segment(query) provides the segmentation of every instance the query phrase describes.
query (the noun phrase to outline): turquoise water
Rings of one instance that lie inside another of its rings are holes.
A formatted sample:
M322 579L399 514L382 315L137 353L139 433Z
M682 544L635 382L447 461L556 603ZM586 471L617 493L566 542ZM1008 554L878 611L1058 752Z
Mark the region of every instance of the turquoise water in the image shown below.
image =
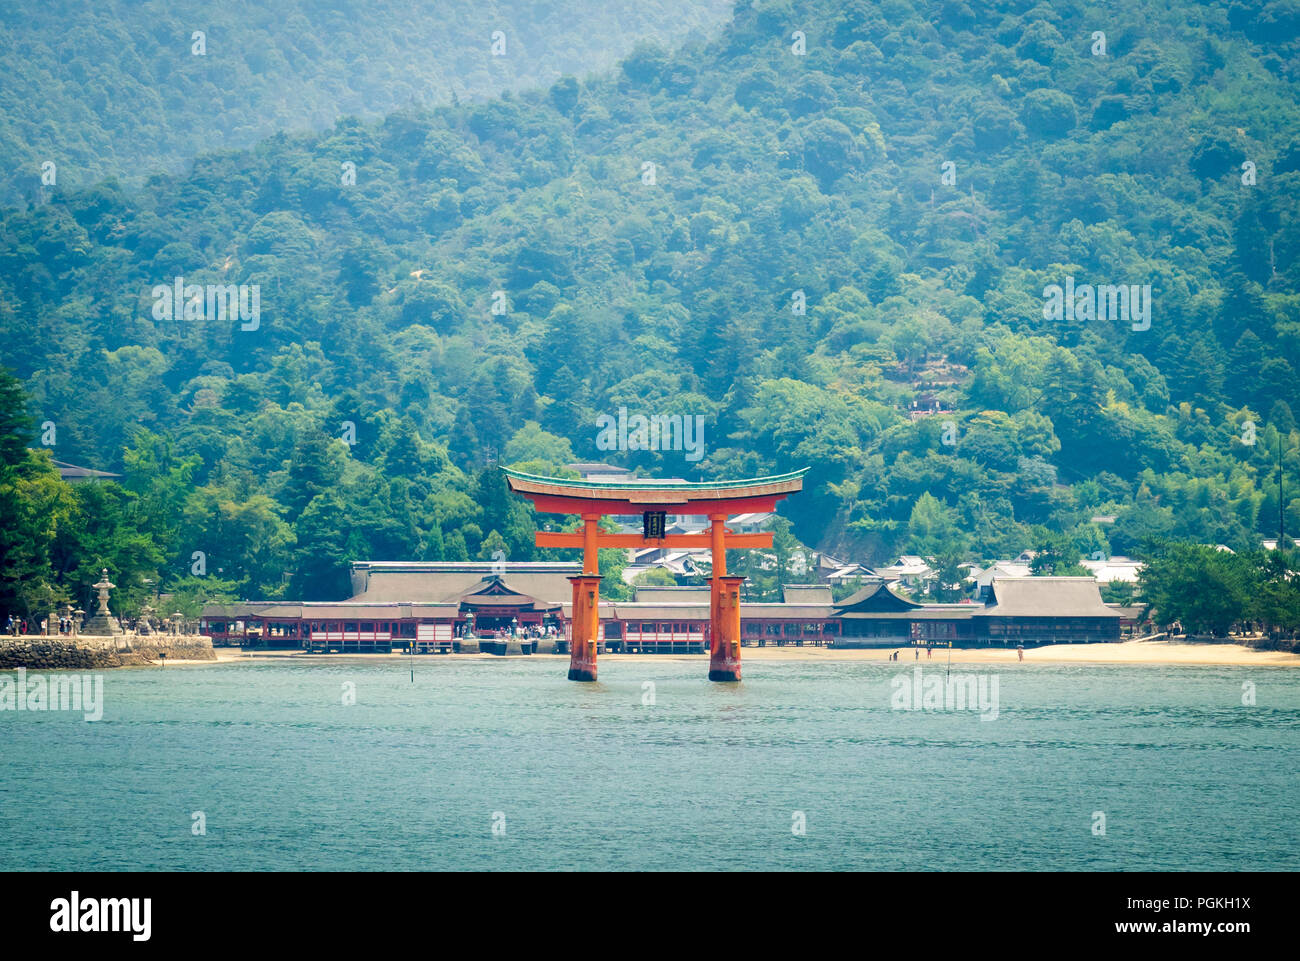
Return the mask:
M1300 773L1300 672L1283 668L999 665L998 717L984 722L976 711L893 711L891 679L914 664L750 662L743 685L710 684L705 660L623 660L602 658L600 684L568 683L565 658L420 659L410 662L241 663L104 671L104 718L88 724L78 712L0 712L0 870L534 869L1273 870L1300 868L1300 820L1293 811ZM1255 684L1257 707L1241 705L1245 681ZM192 833L193 812L204 813L206 836ZM355 684L356 704L342 705L343 683ZM1093 834L1097 811L1105 813L1105 836ZM654 683L654 705L643 705L646 680ZM792 832L801 811L807 833Z

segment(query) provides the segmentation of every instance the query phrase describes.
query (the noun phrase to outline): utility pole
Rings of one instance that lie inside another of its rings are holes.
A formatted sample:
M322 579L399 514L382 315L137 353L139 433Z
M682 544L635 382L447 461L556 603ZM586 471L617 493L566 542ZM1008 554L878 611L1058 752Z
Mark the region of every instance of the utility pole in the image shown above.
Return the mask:
M1278 435L1278 473L1279 495L1279 535L1277 548L1280 553L1284 548L1284 521L1285 503L1283 485L1284 480L1283 469L1281 432L1279 428Z

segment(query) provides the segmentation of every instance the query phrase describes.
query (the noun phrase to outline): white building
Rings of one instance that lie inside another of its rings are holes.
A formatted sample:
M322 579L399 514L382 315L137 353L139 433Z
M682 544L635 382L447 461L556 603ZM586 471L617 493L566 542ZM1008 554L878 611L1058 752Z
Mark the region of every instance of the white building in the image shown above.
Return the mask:
M923 557L916 555L903 555L898 561L887 567L875 568L874 575L881 578L887 583L898 583L912 590L921 590L936 574Z
M1114 581L1136 584L1138 580L1138 574L1143 566L1141 562L1127 557L1117 556L1104 560L1082 560L1081 564L1095 577L1099 584L1104 585Z

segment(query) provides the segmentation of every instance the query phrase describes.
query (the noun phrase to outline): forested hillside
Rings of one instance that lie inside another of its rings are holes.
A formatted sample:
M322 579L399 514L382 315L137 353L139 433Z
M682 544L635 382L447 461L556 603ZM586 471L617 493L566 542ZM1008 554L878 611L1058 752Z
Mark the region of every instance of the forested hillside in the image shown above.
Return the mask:
M0 153L0 205L50 194L44 163L52 161L55 187L87 186L108 176L137 183L156 171L176 171L197 153L248 146L276 132L326 128L345 115L375 117L401 107L483 97L609 66L639 39L675 40L694 33L716 33L731 8L728 0L572 0L563 4L508 0L228 0L214 5L198 0L52 0L36 3L0 2Z
M549 468L573 458L614 460L659 476L745 476L812 466L804 493L788 501L797 536L812 545L880 563L903 549L962 557L1002 557L1034 545L1122 553L1161 536L1246 548L1278 530L1278 444L1285 455L1287 529L1300 531L1300 376L1300 108L1296 102L1300 7L1295 3L1072 3L824 0L740 5L720 39L670 49L643 43L611 73L473 103L397 111L376 124L347 119L321 135L275 136L248 151L212 153L137 192L106 183L9 214L0 225L0 357L31 390L34 418L55 428L54 458L128 473L116 511L167 519L156 544L160 577L188 575L196 550L243 596L336 596L347 558L532 556L530 519L483 467L494 460ZM598 416L628 412L703 416L705 456L598 449ZM179 276L185 284L257 284L257 317L171 316L162 301ZM1133 285L1132 316L1099 318L1083 298L1052 320L1050 286Z

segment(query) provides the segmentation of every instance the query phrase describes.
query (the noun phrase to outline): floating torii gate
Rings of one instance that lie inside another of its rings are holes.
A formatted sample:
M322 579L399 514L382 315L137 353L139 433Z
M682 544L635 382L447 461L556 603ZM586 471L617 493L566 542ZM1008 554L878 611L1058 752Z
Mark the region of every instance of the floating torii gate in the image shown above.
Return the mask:
M596 482L537 476L503 468L511 490L529 499L538 512L581 515L583 526L580 532L536 532L537 547L583 549L582 574L569 578L573 586L570 680L596 681L599 616L598 548L709 547L712 552L709 679L713 681L739 681L741 677L739 588L745 577L727 576L725 549L772 547L774 537L770 532L750 534L730 532L724 526L729 515L774 510L776 502L801 489L806 468L792 473L743 480L710 482L679 482L647 480ZM664 521L668 513L709 517L710 530L696 534L666 534ZM613 534L598 530L601 516L639 514L644 518L642 534Z

